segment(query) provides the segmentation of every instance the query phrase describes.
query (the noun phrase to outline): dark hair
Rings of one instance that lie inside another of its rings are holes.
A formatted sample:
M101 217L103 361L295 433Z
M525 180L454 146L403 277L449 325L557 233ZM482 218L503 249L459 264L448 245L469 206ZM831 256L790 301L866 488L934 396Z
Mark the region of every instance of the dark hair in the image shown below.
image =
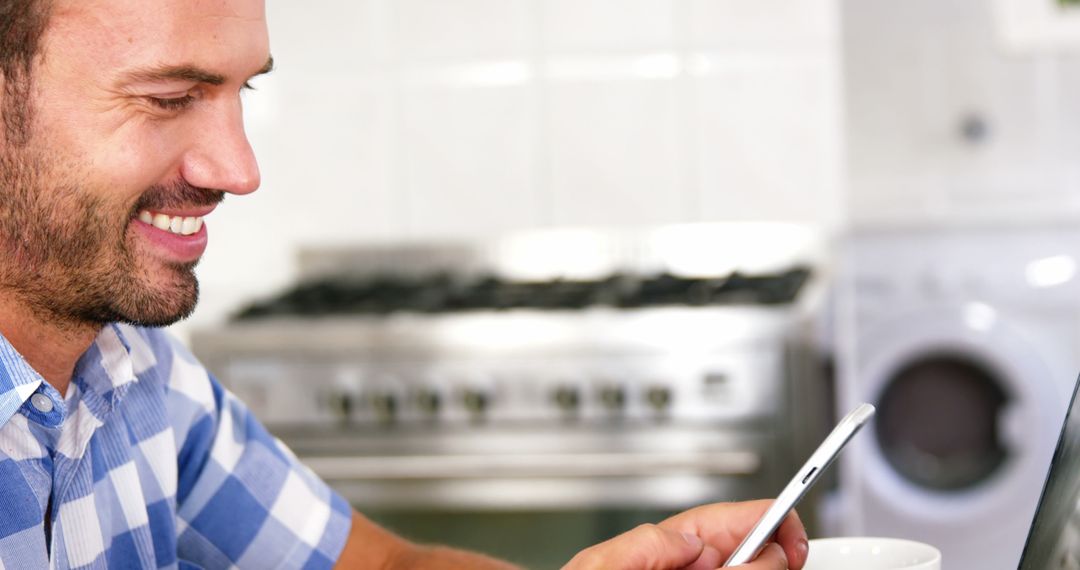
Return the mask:
M0 101L0 114L3 122L4 136L9 143L22 144L29 138L32 118L30 99L32 92L32 73L36 58L39 54L41 39L47 26L51 7L51 0L0 0L0 76L2 76L3 90Z

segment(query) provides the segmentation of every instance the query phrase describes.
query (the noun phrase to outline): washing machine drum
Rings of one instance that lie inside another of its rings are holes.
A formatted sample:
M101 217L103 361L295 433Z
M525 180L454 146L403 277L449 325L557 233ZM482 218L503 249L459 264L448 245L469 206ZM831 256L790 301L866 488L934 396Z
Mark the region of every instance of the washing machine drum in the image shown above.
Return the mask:
M931 490L950 492L975 487L992 477L1007 462L1009 450L999 436L1004 430L1000 425L1011 398L1002 381L988 368L968 357L957 354L939 353L923 355L900 368L886 380L879 397L876 435L879 448L884 458L898 474L912 484Z

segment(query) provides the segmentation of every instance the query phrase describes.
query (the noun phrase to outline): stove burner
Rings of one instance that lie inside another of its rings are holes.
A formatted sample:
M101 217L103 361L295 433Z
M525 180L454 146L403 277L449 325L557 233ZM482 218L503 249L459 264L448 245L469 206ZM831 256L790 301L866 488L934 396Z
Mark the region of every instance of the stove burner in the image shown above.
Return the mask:
M464 279L441 273L422 278L384 276L363 280L332 278L301 284L272 299L250 305L236 316L236 320L251 320L269 316L384 315L397 312L438 313L497 309L577 310L595 306L634 308L662 306L773 305L792 303L810 276L810 269L797 267L781 273L749 276L735 273L723 278L685 278L667 274L648 277L619 274L600 280L530 282L508 281L492 276Z

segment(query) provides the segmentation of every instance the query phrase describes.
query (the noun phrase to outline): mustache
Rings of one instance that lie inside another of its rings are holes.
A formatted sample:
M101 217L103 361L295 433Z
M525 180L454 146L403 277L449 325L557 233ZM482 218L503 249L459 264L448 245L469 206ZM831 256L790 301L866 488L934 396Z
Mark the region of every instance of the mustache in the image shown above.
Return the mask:
M195 206L210 206L218 204L224 200L225 192L198 187L192 185L183 180L179 180L171 183L154 185L146 190L133 209L133 216L142 210L156 211L165 209Z

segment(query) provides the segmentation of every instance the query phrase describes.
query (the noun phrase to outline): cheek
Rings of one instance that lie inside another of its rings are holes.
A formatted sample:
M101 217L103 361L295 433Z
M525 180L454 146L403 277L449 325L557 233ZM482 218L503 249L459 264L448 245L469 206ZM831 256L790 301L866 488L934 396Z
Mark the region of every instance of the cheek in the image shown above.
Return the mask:
M131 129L122 137L115 138L107 144L98 146L94 152L94 159L88 174L91 178L88 183L106 193L110 202L115 201L131 206L152 186L175 181L179 175L183 153L180 144L175 144L176 138L149 124L149 128Z

